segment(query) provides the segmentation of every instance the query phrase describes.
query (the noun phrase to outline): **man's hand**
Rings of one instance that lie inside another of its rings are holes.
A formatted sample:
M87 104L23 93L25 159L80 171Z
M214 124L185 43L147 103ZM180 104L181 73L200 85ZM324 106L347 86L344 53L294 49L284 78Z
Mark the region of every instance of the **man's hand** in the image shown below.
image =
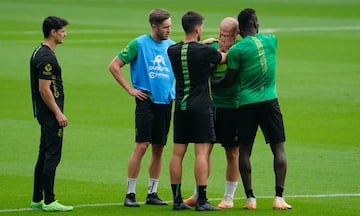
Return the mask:
M231 35L220 32L219 41L219 51L223 52L227 52L230 48L231 46L235 44L236 40L236 35Z
M215 38L209 38L202 41L203 44L210 44L214 42L217 42L219 40Z
M147 94L141 90L136 89L132 88L131 87L129 91L128 89L128 93L133 96L137 98L142 101L147 99Z
M66 127L68 125L68 121L66 117L63 113L59 112L59 113L55 115L56 118L59 124L59 126L64 127Z

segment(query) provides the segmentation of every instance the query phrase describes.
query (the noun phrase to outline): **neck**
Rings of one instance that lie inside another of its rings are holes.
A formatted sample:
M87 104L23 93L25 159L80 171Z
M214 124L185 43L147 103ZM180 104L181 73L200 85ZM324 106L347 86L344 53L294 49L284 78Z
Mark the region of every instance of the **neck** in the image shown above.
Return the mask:
M56 45L57 44L53 41L48 39L45 39L43 43L43 44L47 46L53 51L55 51Z
M163 41L162 40L158 38L156 34L153 32L151 34L151 38L156 41L159 42Z
M198 40L198 34L194 33L189 33L191 34L186 34L184 39L183 41L184 43L197 42Z
M240 32L240 35L244 38L247 36L253 36L258 33L257 32L254 28L254 30L251 30Z

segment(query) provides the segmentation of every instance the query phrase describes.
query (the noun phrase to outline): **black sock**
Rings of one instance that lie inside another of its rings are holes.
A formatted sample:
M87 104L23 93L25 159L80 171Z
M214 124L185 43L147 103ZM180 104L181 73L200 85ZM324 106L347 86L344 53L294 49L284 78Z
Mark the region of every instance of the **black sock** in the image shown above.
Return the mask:
M253 190L251 189L247 189L245 192L247 198L255 198L254 193L253 195Z
M200 204L204 204L207 200L206 194L206 190L207 186L205 185L199 185L197 186L198 192L198 201Z
M284 196L283 195L284 188L280 186L276 186L275 188L276 194L276 196L280 197Z
M175 202L179 203L177 202L181 202L183 201L181 193L181 184L171 184L173 196L173 200L175 204Z

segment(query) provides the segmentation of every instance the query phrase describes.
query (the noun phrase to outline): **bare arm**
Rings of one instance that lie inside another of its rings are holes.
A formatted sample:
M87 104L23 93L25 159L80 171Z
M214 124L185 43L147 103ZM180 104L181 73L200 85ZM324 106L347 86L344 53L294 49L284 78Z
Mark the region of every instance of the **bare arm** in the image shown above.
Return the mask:
M115 56L113 60L111 62L108 68L111 73L118 83L131 95L141 100L145 100L147 97L146 93L143 92L143 91L136 89L135 89L128 83L123 74L121 70L121 68L126 64L117 56Z
M219 40L215 38L208 38L202 41L203 44L210 44L214 42L217 42Z
M48 107L54 114L58 122L61 127L64 127L68 125L68 121L66 117L62 112L56 103L52 92L50 88L51 82L51 80L39 79L39 91L42 99Z

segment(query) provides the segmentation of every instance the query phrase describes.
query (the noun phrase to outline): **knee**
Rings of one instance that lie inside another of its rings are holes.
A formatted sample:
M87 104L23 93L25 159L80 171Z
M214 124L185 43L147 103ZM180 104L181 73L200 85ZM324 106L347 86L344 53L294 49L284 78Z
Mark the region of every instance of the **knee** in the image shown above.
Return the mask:
M238 161L239 157L239 153L238 149L234 148L230 148L232 149L226 149L226 155L228 162Z
M136 144L135 145L134 152L135 154L139 154L141 155L145 153L149 145L148 143L138 143Z
M276 164L281 165L286 165L287 161L286 162L286 157L284 152L274 155L274 159L276 162Z

